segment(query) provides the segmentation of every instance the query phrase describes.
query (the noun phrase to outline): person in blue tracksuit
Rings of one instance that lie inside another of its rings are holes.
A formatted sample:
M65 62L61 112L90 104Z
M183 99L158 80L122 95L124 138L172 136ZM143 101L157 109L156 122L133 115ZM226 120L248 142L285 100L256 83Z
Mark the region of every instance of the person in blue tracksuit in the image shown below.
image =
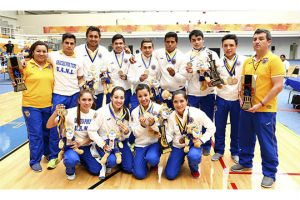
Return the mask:
M203 125L206 129L205 133L203 133L201 138L199 139L194 138L193 141L194 144L199 142L203 145L207 140L209 140L215 131L215 127L213 123L205 113L199 109L194 107L187 106L188 102L188 98L184 91L179 90L174 92L172 99L175 111L173 111L168 119L168 123L166 133L168 142L172 142L172 150L168 159L165 170L165 174L166 178L172 180L176 178L180 170L186 155L187 157L189 166L193 177L198 178L200 175L198 166L201 161L201 147L197 148L192 145L187 153L184 152L184 135L187 134L187 128L188 124L193 123L197 126L200 131Z
M80 162L91 174L96 174L97 162L92 156L90 150L92 142L88 136L87 130L92 120L96 117L95 110L96 106L94 100L92 92L88 90L82 90L79 95L77 102L77 106L69 109L67 109L67 114L65 117L66 130L71 129L74 135L74 140L70 141L70 147L65 147L63 157L63 161L66 168L66 174L68 180L75 180L75 169L76 165ZM47 123L47 128L51 128L58 125L60 119L59 116L60 109L58 105L55 110L49 119ZM79 154L73 150L78 148L83 150L83 154Z

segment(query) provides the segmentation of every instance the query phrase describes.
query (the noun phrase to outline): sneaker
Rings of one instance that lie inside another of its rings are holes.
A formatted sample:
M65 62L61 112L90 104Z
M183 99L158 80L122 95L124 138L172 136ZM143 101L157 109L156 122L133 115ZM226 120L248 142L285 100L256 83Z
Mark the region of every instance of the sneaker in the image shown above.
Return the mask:
M220 159L223 155L218 153L215 153L211 158L212 161L216 161Z
M56 159L52 159L48 162L47 169L52 170L50 169L55 169L57 164L58 164L59 160L58 162L58 158L54 158Z
M235 155L232 155L231 157L236 164L240 163L239 162L239 156Z
M265 176L264 176L261 183L261 186L267 188L271 188L273 186L274 180L272 178Z
M199 178L200 174L199 171L198 171L194 173L192 171L191 174L194 178Z
M202 153L205 157L206 156L210 155L210 149L202 149Z
M68 180L74 180L75 178L75 172L73 175L69 175L67 174L66 176Z
M106 173L111 173L112 169L113 168L106 168Z
M252 169L253 168L247 168L239 164L237 164L233 166L232 165L231 170L234 172L248 171Z
M32 168L34 172L41 172L42 170L42 168L40 164L41 163L37 163L32 166L30 167Z
M150 171L154 171L154 172L158 171L158 165L157 165L153 167L150 167Z

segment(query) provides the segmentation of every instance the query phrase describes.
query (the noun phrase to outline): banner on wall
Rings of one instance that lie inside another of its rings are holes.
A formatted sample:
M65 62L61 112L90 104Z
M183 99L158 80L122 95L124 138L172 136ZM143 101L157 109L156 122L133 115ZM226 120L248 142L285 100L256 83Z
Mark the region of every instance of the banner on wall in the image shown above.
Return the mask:
M204 31L210 31L214 32L225 31L254 31L259 28L266 29L272 31L300 31L300 24L183 24L181 25L120 25L98 26L101 32L125 32L129 33L134 32L167 32L171 31L188 32L197 29ZM68 32L69 33L85 33L89 26L48 26L43 28L45 34L59 34Z

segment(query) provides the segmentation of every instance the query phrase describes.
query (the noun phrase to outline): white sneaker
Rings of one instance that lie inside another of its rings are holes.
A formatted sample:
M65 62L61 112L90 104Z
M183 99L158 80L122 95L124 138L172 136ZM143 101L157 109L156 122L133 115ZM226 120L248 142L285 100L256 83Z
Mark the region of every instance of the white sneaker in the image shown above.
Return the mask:
M112 169L113 168L106 168L106 173L111 173Z
M235 155L236 156L231 156L231 157L236 164L240 163L239 162L239 156Z
M102 167L99 174L99 179L104 179L105 178L106 170L106 165L102 164L101 165Z
M220 159L223 155L218 153L215 153L211 158L212 161L216 161Z
M75 173L72 175L66 175L68 180L74 180L75 178Z

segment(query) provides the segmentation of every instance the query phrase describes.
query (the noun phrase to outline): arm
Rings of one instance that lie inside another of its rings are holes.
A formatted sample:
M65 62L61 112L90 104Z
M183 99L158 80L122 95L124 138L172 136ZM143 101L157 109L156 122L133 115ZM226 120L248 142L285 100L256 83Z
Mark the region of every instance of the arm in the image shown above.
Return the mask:
M78 84L79 86L84 83L84 81L83 76L79 76L77 77L78 81Z
M203 143L207 142L212 136L215 133L216 129L215 125L214 124L211 120L205 113L201 111L201 113L197 116L201 116L197 119L200 119L200 124L206 128L206 130L204 134L203 132L201 139L199 140Z
M277 76L279 77L275 77L271 78L273 86L269 92L261 102L255 105L247 111L255 113L253 112L255 112L262 107L267 104L270 100L274 98L282 91L283 85L283 76Z
M47 129L52 128L56 126L57 126L58 122L59 121L57 117L58 113L58 109L59 105L57 105L55 110L48 120L46 126Z
M94 121L93 119L88 129L88 134L90 139L96 143L100 148L103 148L105 144L106 144L104 139L99 135L97 131L99 130L103 123L104 119L101 118L101 115L99 115L99 112L97 112L98 114L97 118Z

